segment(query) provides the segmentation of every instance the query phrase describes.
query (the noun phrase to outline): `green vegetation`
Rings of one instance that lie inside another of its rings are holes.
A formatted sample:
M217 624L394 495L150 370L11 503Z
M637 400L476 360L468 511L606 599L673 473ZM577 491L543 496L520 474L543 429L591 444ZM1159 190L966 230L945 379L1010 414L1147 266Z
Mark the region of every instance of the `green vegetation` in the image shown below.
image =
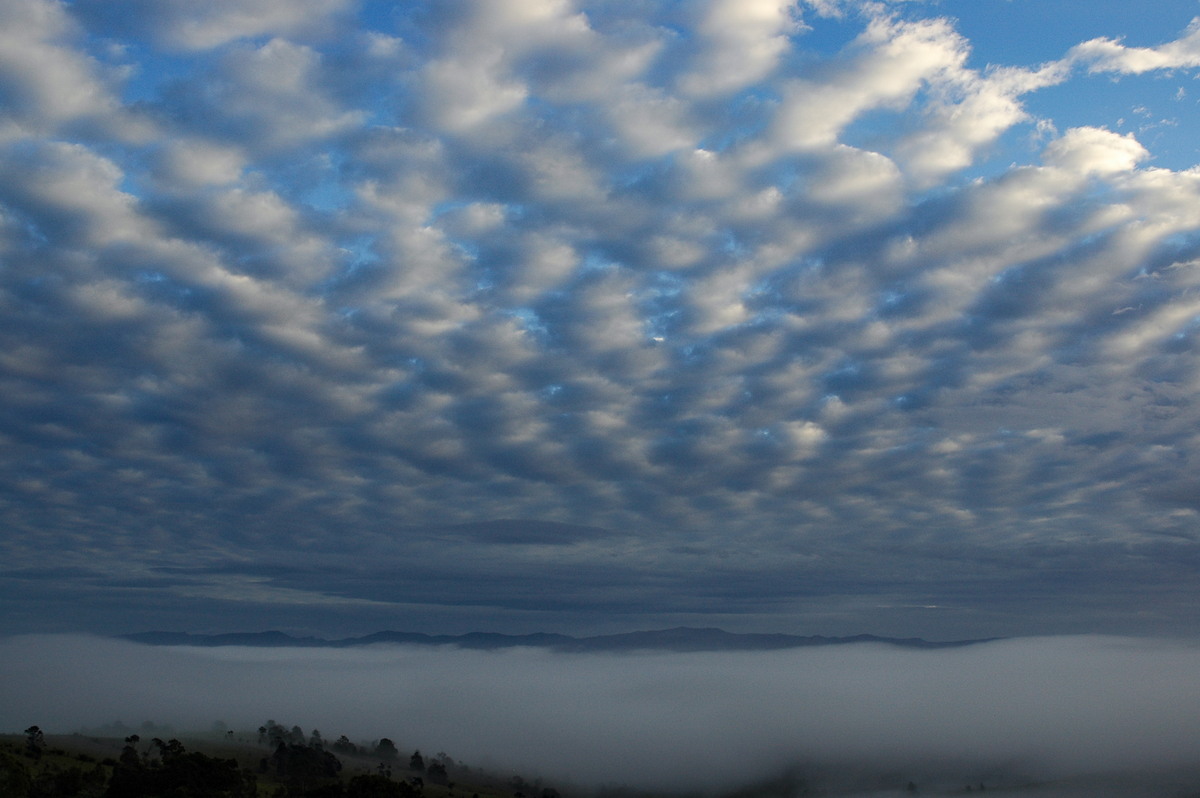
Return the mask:
M443 753L428 758L416 750L406 760L388 737L369 743L353 743L344 734L329 744L317 729L307 734L297 726L289 728L270 719L254 733L237 733L219 722L209 734L146 738L136 733L121 737L81 734L50 736L34 725L20 735L0 735L0 795L4 798L559 798L558 791L517 777L502 777L469 768ZM148 735L166 728L143 724ZM110 729L128 730L117 723Z

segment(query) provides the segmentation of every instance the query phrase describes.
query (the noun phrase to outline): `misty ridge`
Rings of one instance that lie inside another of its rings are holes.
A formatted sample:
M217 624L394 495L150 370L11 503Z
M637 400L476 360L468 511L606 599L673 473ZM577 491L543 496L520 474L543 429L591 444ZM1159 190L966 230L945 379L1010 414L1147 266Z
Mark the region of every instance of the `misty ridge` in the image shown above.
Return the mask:
M674 627L676 628L582 637L549 633L516 635L476 632L457 635L434 635L408 632L384 631L362 636L329 640L310 636L297 637L278 631L250 633L200 634L181 632L148 632L123 635L123 639L152 645L333 647L338 648L383 644L429 645L489 650L516 647L538 647L564 652L607 652L652 650L686 652L733 650L775 650L814 646L862 643L879 643L910 648L932 649L971 645L996 639L944 641L930 641L920 638L895 638L864 634L845 637L809 636L775 633L732 633L716 628Z
M676 651L566 652L528 646L494 649L386 644L353 647L151 646L124 640L63 634L0 639L0 729L18 731L34 723L54 733L148 719L180 729L207 729L218 719L233 728L254 728L269 716L362 739L393 738L400 747L440 751L473 765L508 768L588 791L601 787L714 794L745 788L752 794L796 794L798 781L779 781L781 774L797 774L826 794L867 794L913 781L926 794L957 794L968 784L1009 785L1008 795L1197 795L1200 789L1200 647L1190 643L1095 636L1008 639L951 648L923 649L864 643L756 651Z

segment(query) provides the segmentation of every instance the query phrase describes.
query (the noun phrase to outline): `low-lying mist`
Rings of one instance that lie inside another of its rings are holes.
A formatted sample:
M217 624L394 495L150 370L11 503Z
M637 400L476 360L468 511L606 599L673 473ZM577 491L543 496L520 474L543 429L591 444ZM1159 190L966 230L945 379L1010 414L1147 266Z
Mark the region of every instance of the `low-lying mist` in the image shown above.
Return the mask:
M135 727L146 719L184 729L209 729L218 719L237 729L255 729L268 719L358 741L390 736L402 750L444 751L467 764L511 768L525 775L579 784L687 790L734 787L796 767L827 773L895 773L901 777L979 780L989 773L1026 774L1031 778L1062 779L1094 774L1163 772L1200 765L1200 647L1181 643L1100 637L1028 638L931 651L862 644L765 652L566 654L537 649L491 651L387 646L347 649L281 648L157 648L117 640L76 636L24 636L0 640L0 732L19 731L34 723L55 734L121 721Z

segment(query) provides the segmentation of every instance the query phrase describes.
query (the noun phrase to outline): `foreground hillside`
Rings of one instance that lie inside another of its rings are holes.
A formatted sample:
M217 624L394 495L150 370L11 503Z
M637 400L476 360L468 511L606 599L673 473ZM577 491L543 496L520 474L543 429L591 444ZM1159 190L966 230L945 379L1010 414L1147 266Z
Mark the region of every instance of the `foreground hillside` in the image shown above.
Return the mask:
M0 735L0 797L12 798L286 798L559 798L559 790L516 775L485 772L454 761L443 752L428 758L418 750L403 755L389 738L356 743L343 736L327 741L315 730L309 733L269 721L254 732L217 731L168 737L169 730L146 723L142 733L106 737L107 728L94 734L48 735L34 725L22 735Z
M945 773L906 774L861 770L850 763L812 777L795 769L730 790L678 793L640 789L636 784L589 789L557 788L516 774L471 767L442 753L427 757L418 750L403 754L389 738L356 743L341 735L335 741L269 721L253 732L222 729L162 738L171 731L146 722L139 733L110 736L121 725L68 735L46 735L35 725L22 734L0 735L0 798L565 798L698 798L703 794L724 798L805 798L812 796L863 798L988 795L1020 798L1200 798L1196 772L1164 780L1151 774L1041 780L993 771L985 781L964 782Z

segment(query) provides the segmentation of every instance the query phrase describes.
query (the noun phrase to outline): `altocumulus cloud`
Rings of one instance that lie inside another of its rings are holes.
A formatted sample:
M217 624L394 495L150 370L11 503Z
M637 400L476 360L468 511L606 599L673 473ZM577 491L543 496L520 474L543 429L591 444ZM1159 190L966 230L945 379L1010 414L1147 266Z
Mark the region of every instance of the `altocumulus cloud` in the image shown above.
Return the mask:
M1196 620L1198 240L1200 173L1166 165L1152 147L1161 133L1064 104L1062 120L1029 110L1032 97L1092 81L1185 80L1200 63L1200 38L1185 16L1159 41L1089 38L1041 64L980 63L960 28L925 4L814 2L381 2L233 0L209 3L0 0L0 556L11 630L113 628L120 623L216 626L237 605L245 622L329 623L347 609L430 624L538 626L594 622L597 614L807 619L821 631L974 634L1069 630L1187 629ZM557 536L516 539L482 522L525 518L562 524Z
M608 784L680 790L726 789L796 771L813 786L834 791L903 786L910 779L939 790L985 780L1014 789L1037 783L1056 790L1087 783L1089 794L1105 794L1105 784L1121 795L1163 794L1164 785L1196 784L1197 741L1200 737L1200 652L1193 646L1109 637L1027 638L946 650L916 651L869 644L776 652L565 654L527 648L493 652L384 646L359 649L154 648L113 640L68 636L27 636L0 640L0 661L7 676L0 688L0 725L14 730L35 722L56 733L121 720L136 725L147 719L185 729L208 729L216 719L241 729L255 729L268 718L362 741L387 736L403 747L445 751L469 765L491 764L585 788Z

